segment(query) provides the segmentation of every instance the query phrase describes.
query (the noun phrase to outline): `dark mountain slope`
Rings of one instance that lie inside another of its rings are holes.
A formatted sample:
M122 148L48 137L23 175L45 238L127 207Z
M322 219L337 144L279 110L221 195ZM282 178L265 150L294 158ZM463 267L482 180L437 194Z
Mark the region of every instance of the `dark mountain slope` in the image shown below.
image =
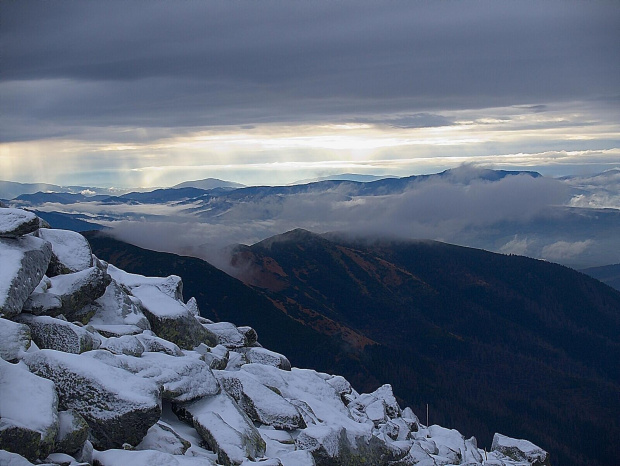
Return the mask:
M434 242L363 242L316 235L300 229L240 249L232 260L243 280L260 288L291 315L301 320L315 316L299 311L306 308L340 322L379 344L355 348L360 363L338 369L357 386L366 391L373 379L387 380L394 385L396 394L423 413L426 402L431 405L432 421L450 423L463 432L485 432L485 425L498 426L510 435L533 439L553 451L560 465L575 460L578 448L591 457L581 457L581 464L608 464L613 456L612 439L619 437L620 389L620 293L589 277L562 266L518 256L508 256ZM365 367L374 377L369 379L359 374L358 365ZM479 438L484 446L491 437Z
M81 214L69 214L58 212L49 212L37 211L33 211L41 218L48 222L52 228L70 230L78 232L107 229L107 227L84 220L84 218L89 218Z

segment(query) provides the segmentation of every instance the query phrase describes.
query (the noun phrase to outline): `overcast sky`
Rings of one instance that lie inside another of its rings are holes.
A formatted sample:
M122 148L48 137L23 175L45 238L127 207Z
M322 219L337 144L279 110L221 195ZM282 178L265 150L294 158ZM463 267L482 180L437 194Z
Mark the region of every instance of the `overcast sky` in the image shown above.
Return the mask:
M103 186L167 186L186 180L213 177L250 184L280 184L323 175L348 172L403 175L436 172L468 161L494 167L535 169L550 175L601 171L620 165L620 5L617 1L305 1L7 1L0 2L0 180Z

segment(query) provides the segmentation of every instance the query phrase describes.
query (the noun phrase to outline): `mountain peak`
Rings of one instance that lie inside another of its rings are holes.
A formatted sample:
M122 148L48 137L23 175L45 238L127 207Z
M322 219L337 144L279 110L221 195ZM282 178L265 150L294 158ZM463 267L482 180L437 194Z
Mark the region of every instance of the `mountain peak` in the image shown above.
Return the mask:
M207 190L211 189L222 188L229 188L234 189L244 187L244 185L239 183L227 181L222 180L214 178L205 178L207 179L196 180L183 182L173 186L172 188L185 188L190 187Z
M320 241L329 242L320 235L302 228L297 228L281 234L270 237L254 245L257 246L267 248L271 248L272 245L276 243L304 243Z

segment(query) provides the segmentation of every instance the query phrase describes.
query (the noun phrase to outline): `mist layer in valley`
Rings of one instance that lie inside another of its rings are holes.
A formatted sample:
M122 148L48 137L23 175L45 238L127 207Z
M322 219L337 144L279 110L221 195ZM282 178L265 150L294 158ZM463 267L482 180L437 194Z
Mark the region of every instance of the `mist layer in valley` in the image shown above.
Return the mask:
M58 199L34 194L16 197L10 204L33 208L43 213L56 212L112 228L113 234L120 239L150 249L199 257L225 270L229 262L228 249L235 244L253 244L266 238L297 228L303 228L317 233L342 232L358 236L406 239L430 239L509 254L525 255L578 268L620 263L620 170L611 170L599 175L584 177L546 178L534 172L507 172L463 166L434 175L386 179L367 182L332 180L288 186L200 189L184 182L182 189L165 189L147 193L131 193L118 196L104 196Z

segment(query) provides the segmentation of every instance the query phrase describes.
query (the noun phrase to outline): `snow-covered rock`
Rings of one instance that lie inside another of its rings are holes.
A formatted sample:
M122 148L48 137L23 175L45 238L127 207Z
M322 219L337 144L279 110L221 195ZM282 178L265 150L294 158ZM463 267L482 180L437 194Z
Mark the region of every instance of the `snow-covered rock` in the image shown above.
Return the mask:
M161 291L169 297L182 303L182 297L183 286L181 278L175 275L164 277L148 277L137 274L128 273L112 265L108 265L108 272L116 282L130 290L140 286L146 285L155 286Z
M97 464L103 466L125 466L129 465L134 466L215 466L214 462L203 457L197 457L174 455L154 450L143 450L139 451L121 450L108 450L101 452L95 452L94 459Z
M211 333L204 329L182 302L175 299L155 285L142 284L131 288L131 293L141 301L146 316L149 321L152 330L159 336L172 342L185 349L191 349L201 343L207 343L215 347L215 342Z
M103 349L115 354L123 354L131 356L139 357L144 353L146 349L140 339L135 335L125 335L118 337L112 337L108 338L101 344L100 349Z
M141 443L136 446L136 450L155 450L174 455L183 455L191 447L191 443L181 437L178 433L174 431L172 427L161 421L159 421L148 430L147 434L143 439Z
M9 238L16 238L36 231L39 227L39 218L33 213L21 209L0 207L0 237Z
M214 395L220 392L220 386L208 365L195 354L183 357L177 357L162 353L144 353L140 358L126 355L115 355L105 351L91 351L84 356L110 366L123 369L145 380L153 381L160 389L162 398L178 402L190 401L202 397Z
M20 313L24 304L30 295L40 282L48 266L52 252L50 243L32 236L24 236L15 239L7 238L0 238L0 316L11 317Z
M56 385L60 401L60 406L64 409L73 409L83 416L91 429L91 438L95 446L101 448L121 447L125 443L136 445L141 441L149 427L158 421L161 411L160 387L152 381L134 375L126 370L110 366L89 356L90 352L78 355L51 350L41 350L27 355L24 359L31 371L40 376L52 380Z
M200 314L197 302L195 297L192 297L187 301L186 306L190 312L194 317L198 317L201 315Z
M54 449L55 451L71 455L78 453L83 447L88 438L89 428L87 422L77 411L71 410L62 411L58 412L59 426Z
M23 311L31 314L38 315L57 316L62 313L62 301L59 295L45 291L40 292L35 290L28 298L24 304Z
M85 312L92 312L93 316L88 323L98 330L103 336L119 336L125 334L141 333L144 330L150 329L150 325L142 311L138 300L128 295L116 281L113 279L106 289L103 295L85 307Z
M250 347L254 345L258 342L258 336L256 330L249 326L239 326L241 327L237 327L237 330L245 336L246 342L246 346Z
M313 457L309 451L305 450L299 450L281 454L277 457L280 459L282 466L315 466L316 464Z
M6 450L0 449L0 464L4 466L34 466L34 464L29 461L22 456L16 453L12 453Z
M53 252L47 272L47 276L52 276L82 271L93 266L92 253L89 243L81 234L72 231L52 229L40 229L37 235L41 238L51 243Z
M204 344L202 344L193 349L200 354L202 359L209 365L211 369L224 370L228 365L230 353L226 347L222 345L218 345L214 347L209 347Z
M491 451L498 452L515 461L526 461L529 463L544 465L548 465L549 464L546 451L526 440L511 438L498 433L495 433L492 444Z
M454 429L449 429L436 425L428 427L428 435L436 444L438 451L437 456L442 457L448 460L448 464L457 462L470 463L481 463L483 458L478 450L475 439L465 439L461 433Z
M230 349L235 348L240 348L246 346L247 341L245 335L237 329L237 328L234 324L227 322L218 322L220 323L207 324L203 324L203 327L216 336L217 343Z
M39 458L45 458L52 449L58 429L58 397L53 383L31 373L23 363L15 364L0 360L0 448L17 453L33 461Z
M350 403L348 407L355 419L362 419L366 417L372 421L376 427L386 422L390 419L400 416L401 410L392 392L391 386L386 384L378 388L375 392L368 394L363 394Z
M306 424L297 408L274 391L266 387L249 374L241 371L234 372L216 371L215 373L222 386L252 420L279 429L293 430L306 428Z
M136 336L142 344L147 352L159 352L174 356L183 356L183 353L177 345L165 339L158 337L150 330L146 330Z
M30 330L28 326L5 319L0 318L0 358L1 358L7 361L17 360L21 353L25 351L30 347L31 339Z
M194 426L209 447L218 454L218 461L226 466L239 465L247 459L253 460L262 457L265 452L265 443L258 431L247 416L227 393L223 392L218 395L201 399L192 403L177 406L176 411L179 416Z
M243 352L248 362L257 364L270 365L280 369L290 371L291 369L291 363L284 355L261 347L252 347L246 349Z
M62 305L60 312L72 321L78 320L86 323L92 316L90 311L86 312L82 309L103 295L110 282L110 276L96 266L74 273L55 276L50 278L51 286L48 292L58 296L61 299Z
M23 313L18 316L18 321L28 326L33 340L39 348L43 348L52 349L69 353L74 353L78 354L83 352L92 350L95 345L92 334L82 327L63 320L47 316L34 316L30 314Z

